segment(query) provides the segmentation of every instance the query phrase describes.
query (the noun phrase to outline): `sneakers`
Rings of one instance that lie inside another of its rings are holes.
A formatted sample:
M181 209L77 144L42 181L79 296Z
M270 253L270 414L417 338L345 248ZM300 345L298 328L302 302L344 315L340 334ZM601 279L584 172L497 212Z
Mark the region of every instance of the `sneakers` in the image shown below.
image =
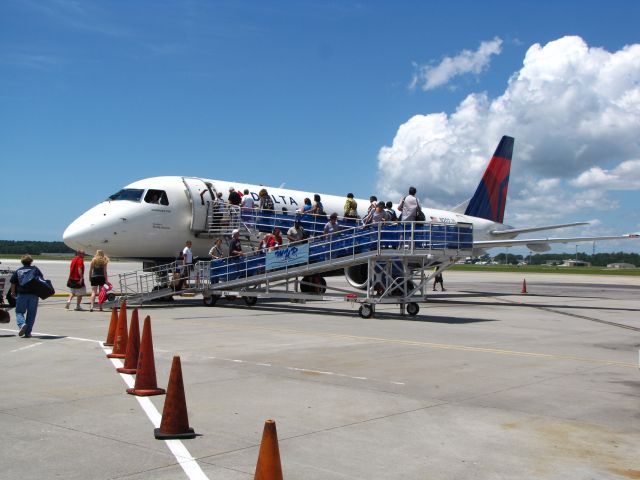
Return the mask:
M65 309L68 310L70 309L70 304L68 301L65 306Z
M74 310L77 311L84 311L84 309L79 305L77 305Z
M18 333L19 338L20 337L24 337L28 338L26 334L27 328L28 330L28 326L25 322L25 324L23 324Z

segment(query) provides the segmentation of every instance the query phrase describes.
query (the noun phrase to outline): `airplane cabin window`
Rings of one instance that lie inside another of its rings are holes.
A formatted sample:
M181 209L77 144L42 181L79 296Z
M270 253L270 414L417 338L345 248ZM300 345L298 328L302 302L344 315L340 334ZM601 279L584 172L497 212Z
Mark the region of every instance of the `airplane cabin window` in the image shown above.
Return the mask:
M112 201L121 200L125 200L129 201L140 202L142 195L144 191L143 189L123 189L118 192L110 196L109 196L108 200Z
M149 189L143 200L147 203L165 205L169 205L168 199L165 191L153 189Z

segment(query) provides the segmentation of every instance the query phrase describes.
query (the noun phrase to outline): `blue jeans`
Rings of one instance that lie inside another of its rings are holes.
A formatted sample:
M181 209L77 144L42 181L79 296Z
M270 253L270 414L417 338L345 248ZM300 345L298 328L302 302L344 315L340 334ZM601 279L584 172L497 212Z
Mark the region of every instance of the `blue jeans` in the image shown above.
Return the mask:
M17 295L15 313L16 311L16 321L19 329L26 323L27 327L24 335L30 335L34 325L36 317L39 299L38 295L21 293ZM25 311L26 313L26 322L25 321Z

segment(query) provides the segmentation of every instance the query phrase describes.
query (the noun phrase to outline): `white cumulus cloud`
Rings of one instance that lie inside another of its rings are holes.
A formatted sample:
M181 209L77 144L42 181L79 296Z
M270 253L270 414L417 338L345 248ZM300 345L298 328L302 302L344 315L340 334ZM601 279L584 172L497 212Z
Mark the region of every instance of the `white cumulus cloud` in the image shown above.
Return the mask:
M435 207L450 207L470 197L502 135L510 135L516 138L505 221L531 219L537 224L557 219L563 214L609 210L617 206L616 201L607 198L607 190L638 188L640 182L640 144L640 44L628 45L615 52L588 46L581 37L567 36L543 45L533 44L526 53L521 69L511 75L502 94L493 99L483 92L469 94L452 113L426 113L414 116L399 127L391 145L382 147L378 155L378 190L384 198L399 199L411 184L418 188L418 193L425 203Z
M610 171L596 166L582 173L570 182L571 186L586 188L600 188L620 190L625 190L640 189L640 160L631 160L623 162Z
M469 73L479 74L488 66L492 55L496 55L501 53L502 40L496 36L493 40L482 42L476 51L464 50L454 57L446 57L437 65L428 65L414 64L415 71L410 86L412 90L418 86L425 91L433 89L446 84L454 77Z

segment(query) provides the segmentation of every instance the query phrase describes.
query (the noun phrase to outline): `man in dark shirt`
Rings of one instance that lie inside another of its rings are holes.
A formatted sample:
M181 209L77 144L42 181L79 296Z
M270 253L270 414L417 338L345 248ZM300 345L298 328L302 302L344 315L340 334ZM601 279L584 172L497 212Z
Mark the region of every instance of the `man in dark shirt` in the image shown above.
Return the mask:
M29 338L35 322L38 306L39 298L36 294L31 292L28 286L21 284L21 280L25 275L34 270L37 277L43 277L42 272L36 267L31 265L33 261L32 257L28 254L22 256L21 261L23 266L16 270L11 277L10 281L11 285L11 293L16 297L16 320L19 330L19 336L25 338ZM26 322L25 319L25 312L26 314Z
M236 191L235 191L234 187L230 187L229 189L229 193L228 200L231 205L240 206L242 200L240 194Z
M234 229L232 232L232 239L229 245L229 257L234 257L243 255L242 247L240 242L239 233L239 229Z

